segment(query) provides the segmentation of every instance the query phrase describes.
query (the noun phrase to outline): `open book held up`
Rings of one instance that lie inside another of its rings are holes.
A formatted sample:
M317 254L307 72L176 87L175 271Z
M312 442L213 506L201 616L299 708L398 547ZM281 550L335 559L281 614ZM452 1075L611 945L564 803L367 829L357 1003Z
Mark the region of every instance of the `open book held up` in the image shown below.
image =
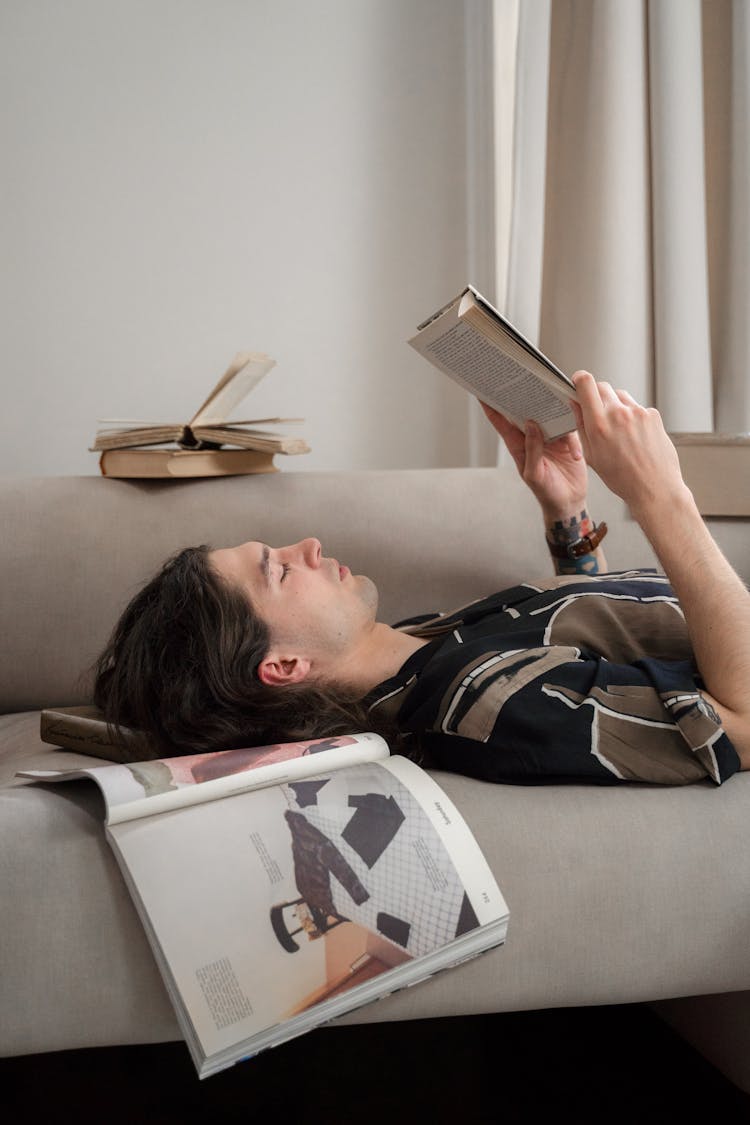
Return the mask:
M504 942L509 911L489 867L461 814L431 777L408 759L390 756L386 743L377 734L365 733L304 742L62 771L24 771L20 776L44 783L87 778L98 783L106 802L106 832L141 919L199 1075L204 1077Z
M408 343L436 367L484 402L493 407L522 429L530 418L539 424L547 441L576 429L576 420L569 403L578 399L573 382L514 327L473 286L467 286L457 297L418 326L417 333Z
M273 471L272 458L275 453L298 454L310 452L305 439L256 428L261 424L277 424L299 419L268 418L228 422L230 413L254 388L276 362L263 353L241 352L236 355L228 368L199 409L187 423L131 423L109 419L98 431L91 450L102 452L101 469L105 476L182 476ZM152 447L175 442L176 448L156 450Z

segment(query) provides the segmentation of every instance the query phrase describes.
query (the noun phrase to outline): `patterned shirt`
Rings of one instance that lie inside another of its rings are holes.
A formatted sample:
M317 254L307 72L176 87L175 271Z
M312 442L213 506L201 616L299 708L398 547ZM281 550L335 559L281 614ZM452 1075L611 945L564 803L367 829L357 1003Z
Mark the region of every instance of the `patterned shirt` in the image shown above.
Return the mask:
M584 781L604 784L635 781L674 785L709 778L718 785L740 769L739 758L716 713L704 697L682 610L666 578L653 571L629 571L597 576L559 576L544 583L525 583L471 604L451 614L409 620L397 627L429 641L409 658L395 676L376 687L366 701L375 713L393 717L425 764L491 781L525 783Z

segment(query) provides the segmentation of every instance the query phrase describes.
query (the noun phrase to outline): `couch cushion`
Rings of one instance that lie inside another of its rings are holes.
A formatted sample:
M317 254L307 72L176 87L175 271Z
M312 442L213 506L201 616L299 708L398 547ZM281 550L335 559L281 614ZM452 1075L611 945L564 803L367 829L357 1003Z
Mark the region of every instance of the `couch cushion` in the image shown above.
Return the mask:
M506 786L439 772L437 779L461 810L482 847L510 906L507 945L344 1018L349 1023L561 1006L617 1003L750 989L750 867L739 860L750 848L750 774L738 775L718 789L708 782L686 787ZM103 831L103 803L93 783L75 781L54 789L25 782L0 789L0 819L5 833L0 866L6 934L0 948L0 1053L10 1054L82 1046L156 1041L178 1037L177 1025L134 908ZM35 715L5 717L11 748L7 768L95 761L39 746Z
M123 606L173 551L190 544L232 545L253 538L278 546L312 535L321 538L326 552L374 579L380 592L380 618L389 622L417 613L448 609L518 581L552 572L534 502L515 473L483 469L280 474L176 482L125 481L100 478L0 478L0 506L5 534L0 538L0 571L4 576L0 613L0 713L89 701L88 670L103 646ZM650 565L651 553L637 527L622 518L623 506L610 497L600 505L611 528L608 539L618 566Z

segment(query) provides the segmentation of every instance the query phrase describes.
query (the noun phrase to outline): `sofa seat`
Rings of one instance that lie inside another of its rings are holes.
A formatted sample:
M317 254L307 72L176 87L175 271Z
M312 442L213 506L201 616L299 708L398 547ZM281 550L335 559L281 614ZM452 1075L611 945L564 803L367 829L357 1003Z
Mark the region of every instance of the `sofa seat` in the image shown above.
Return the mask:
M143 930L103 831L103 803L93 783L75 782L53 789L15 779L17 769L86 765L95 760L45 746L38 737L39 709L90 701L86 674L122 607L168 553L190 543L234 544L252 537L276 545L317 534L329 554L374 578L381 593L381 620L445 609L551 570L537 508L513 470L454 470L300 473L165 484L85 478L0 478L2 597L0 603L0 865L3 929L0 945L0 1054L11 1055L84 1047L157 1042L181 1037ZM437 778L460 809L483 849L509 904L510 920L506 945L343 1018L343 1024L559 1007L651 1001L664 1013L687 1013L679 1029L699 1028L715 1048L717 1024L731 1011L727 1050L714 1050L713 1061L750 1091L750 773L739 774L718 789L708 781L684 787L554 785L533 787L496 785L439 772ZM590 509L611 527L605 546L613 570L654 564L648 544L621 504L593 482ZM737 520L714 530L746 582L750 578L747 524Z

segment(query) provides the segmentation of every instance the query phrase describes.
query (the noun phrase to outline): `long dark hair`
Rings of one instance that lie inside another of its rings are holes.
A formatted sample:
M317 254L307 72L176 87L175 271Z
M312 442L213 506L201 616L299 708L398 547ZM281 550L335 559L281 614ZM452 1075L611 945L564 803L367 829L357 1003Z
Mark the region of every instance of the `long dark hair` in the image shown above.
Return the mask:
M243 593L226 584L210 565L208 547L204 545L184 549L167 561L154 578L133 598L118 621L108 644L95 665L94 701L116 733L135 730L143 748L162 756L296 741L374 729L366 709L352 690L301 685L267 686L257 677L257 669L271 644L269 630Z

